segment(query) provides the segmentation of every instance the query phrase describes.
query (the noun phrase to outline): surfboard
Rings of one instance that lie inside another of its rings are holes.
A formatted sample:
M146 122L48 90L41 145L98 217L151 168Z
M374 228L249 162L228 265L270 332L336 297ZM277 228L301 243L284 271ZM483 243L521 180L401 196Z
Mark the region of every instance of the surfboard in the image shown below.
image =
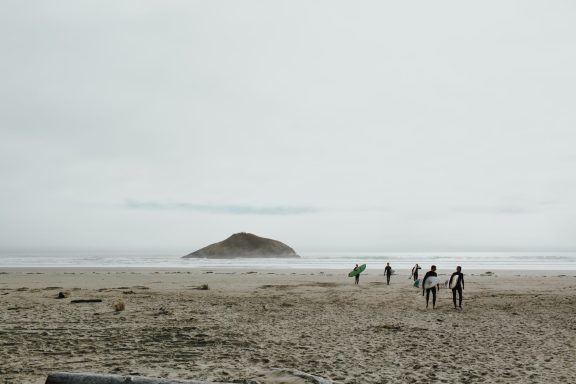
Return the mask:
M451 289L455 288L458 281L458 276L454 276L450 278L449 288Z
M435 276L431 276L427 278L424 285L424 289L427 289L435 287L436 285L440 283L440 279L437 277Z
M416 279L418 280L415 280L413 286L417 288L419 288L421 280L420 279Z
M366 264L363 264L359 266L357 270L355 270L351 271L348 275L349 277L353 277L362 273L366 268Z

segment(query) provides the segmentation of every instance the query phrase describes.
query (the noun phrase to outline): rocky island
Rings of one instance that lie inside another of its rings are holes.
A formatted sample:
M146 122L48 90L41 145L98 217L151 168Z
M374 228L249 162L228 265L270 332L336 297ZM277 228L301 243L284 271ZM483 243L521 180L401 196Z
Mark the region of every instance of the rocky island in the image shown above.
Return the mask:
M279 241L260 237L253 234L243 232L234 234L228 238L220 242L209 245L185 256L182 258L210 258L214 259L233 258L259 258L263 257L274 258L295 258L300 257L292 248Z

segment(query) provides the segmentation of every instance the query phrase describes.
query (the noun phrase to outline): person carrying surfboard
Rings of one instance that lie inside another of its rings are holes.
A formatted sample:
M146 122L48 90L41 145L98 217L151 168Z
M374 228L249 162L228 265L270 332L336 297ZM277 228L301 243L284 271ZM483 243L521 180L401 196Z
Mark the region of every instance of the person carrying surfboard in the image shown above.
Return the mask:
M418 280L418 270L422 268L417 264L413 267L413 268L411 272L411 277L413 277L414 281Z
M356 273L355 278L355 283L356 285L360 283L359 282L360 273ZM357 263L352 271L358 271L359 267Z
M387 285L389 285L392 272L392 269L388 262L386 267L384 271L387 279Z
M359 266L357 263L356 265L352 271L348 274L348 277L355 277L355 283L356 285L359 284L359 276L366 268L366 264L363 264Z
M426 290L426 308L428 308L429 302L429 298L430 292L432 292L433 300L432 298L433 304L433 309L435 309L436 299L436 294L437 286L439 282L436 271L436 266L432 264L431 270L426 273L424 278L422 282L422 295L424 296Z
M461 270L461 266L457 266L456 271L451 276L449 283L450 288L452 289L454 309L457 309L456 302L456 295L458 292L459 300L459 305L458 307L461 311L462 307L462 292L464 288L464 276Z

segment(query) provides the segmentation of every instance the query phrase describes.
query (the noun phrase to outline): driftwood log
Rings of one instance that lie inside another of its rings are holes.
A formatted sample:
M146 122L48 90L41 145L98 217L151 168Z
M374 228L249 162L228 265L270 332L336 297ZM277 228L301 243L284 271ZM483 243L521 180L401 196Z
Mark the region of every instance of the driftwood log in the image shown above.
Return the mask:
M70 303L97 303L102 302L102 299L75 299L70 301L72 302Z
M201 381L153 378L137 376L105 375L107 374L78 373L72 373L60 372L49 374L45 384L227 384Z

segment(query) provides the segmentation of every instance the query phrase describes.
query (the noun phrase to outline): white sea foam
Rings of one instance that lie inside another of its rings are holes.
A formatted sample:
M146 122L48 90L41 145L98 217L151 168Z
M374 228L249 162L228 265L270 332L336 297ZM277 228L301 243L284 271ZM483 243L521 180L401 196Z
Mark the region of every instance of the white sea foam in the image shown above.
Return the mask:
M206 259L182 259L180 255L173 252L121 252L109 251L105 252L83 251L0 251L0 267L140 267L163 268L247 268L270 269L308 269L312 270L335 269L347 270L357 263L368 264L369 268L383 268L388 261L394 269L410 269L417 262L425 269L434 264L440 268L454 269L456 265L461 265L464 269L509 270L576 270L576 252L399 252L351 252L301 253L302 258L279 259L263 258L210 260Z

